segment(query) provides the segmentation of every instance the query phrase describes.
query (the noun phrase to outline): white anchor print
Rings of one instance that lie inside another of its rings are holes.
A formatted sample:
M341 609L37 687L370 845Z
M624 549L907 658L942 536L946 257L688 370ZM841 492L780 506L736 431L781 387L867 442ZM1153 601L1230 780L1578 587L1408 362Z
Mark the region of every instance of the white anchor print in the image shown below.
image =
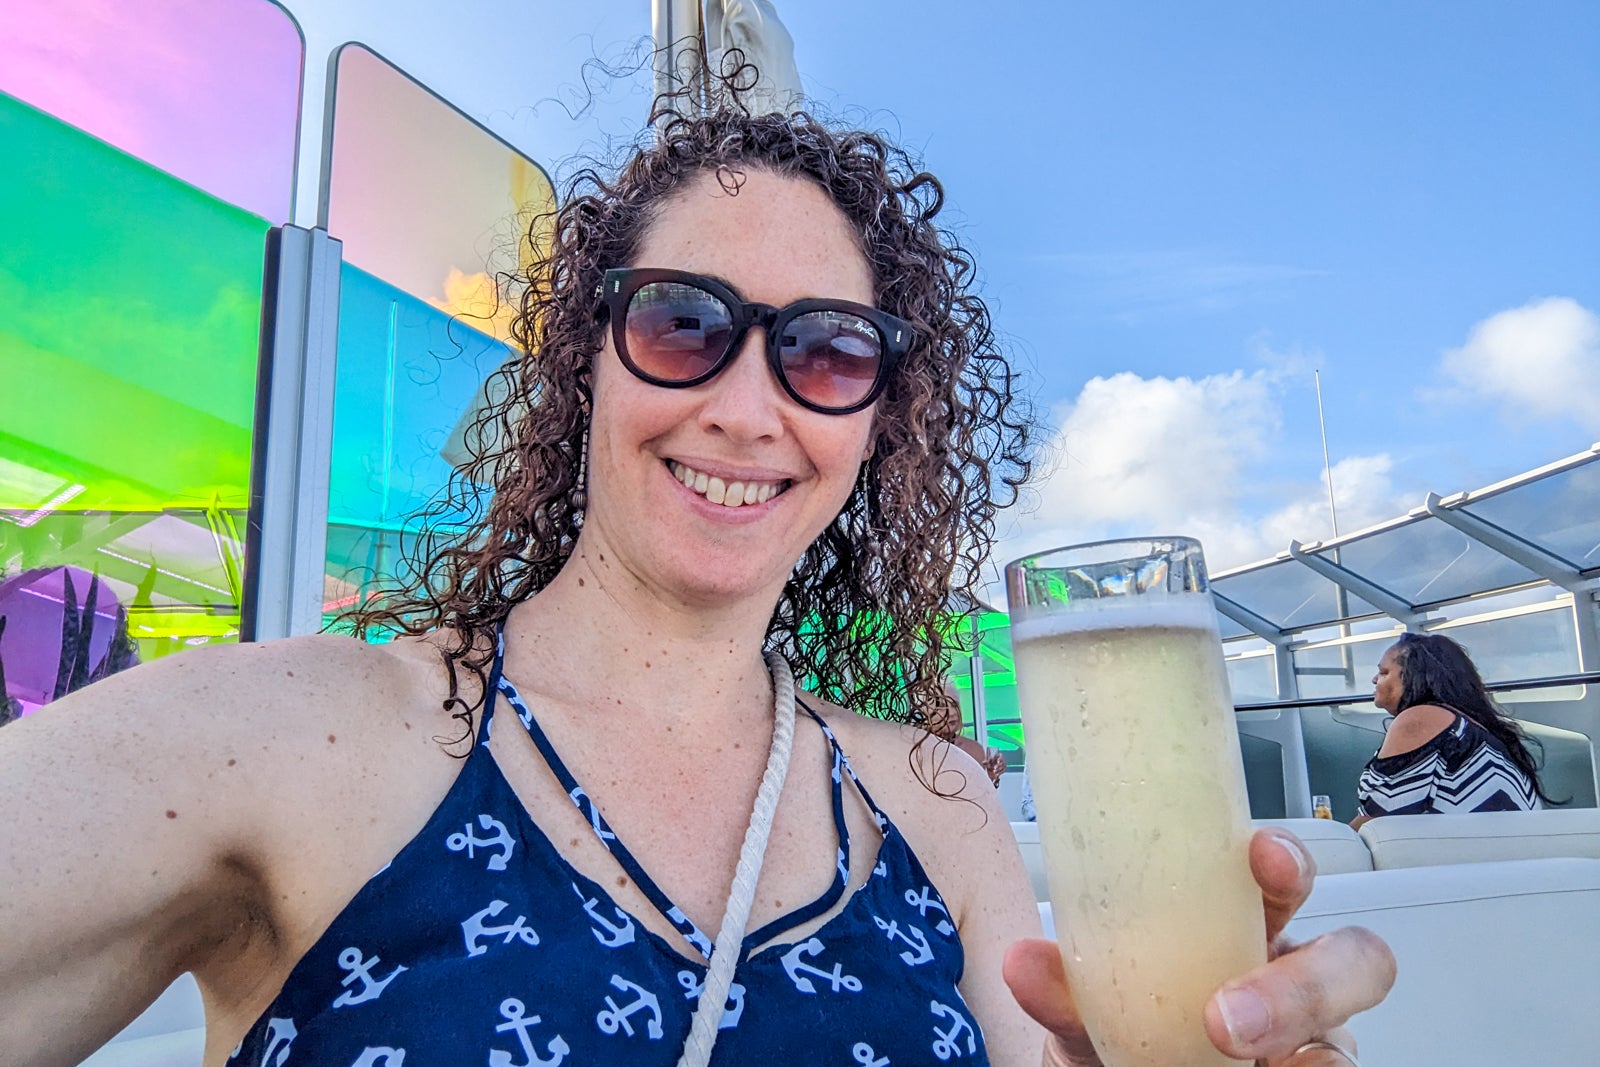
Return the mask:
M646 1029L649 1040L659 1040L664 1036L658 998L641 987L615 974L611 976L610 984L621 992L634 992L638 997L620 1008L609 995L604 998L609 1011L603 1010L597 1014L596 1021L603 1033L616 1034L620 1027L630 1038L635 1033L629 1017L642 1010L648 1010L651 1016L647 1021Z
M339 952L338 961L340 968L349 972L341 981L341 986L349 986L358 980L362 983L360 989L348 989L332 1002L332 1008L336 1009L361 1003L378 998L393 979L408 969L403 965L399 965L381 980L374 980L370 971L380 963L378 955L363 960L363 953L358 947L350 946Z
M842 847L836 850L837 854L836 864L839 880L842 882L848 882L848 870L846 854Z
M379 1046L365 1048L360 1056L350 1067L402 1067L405 1055L405 1050Z
M843 974L842 964L835 962L832 971L825 971L803 961L802 957L818 956L825 947L819 938L813 937L808 940L797 944L781 957L782 966L799 992L810 994L817 992L814 984L807 974L826 979L830 984L833 992L838 992L842 989L852 992L859 992L863 986L859 978Z
M588 796L581 786L576 786L569 792L569 797L582 814L589 820L593 829L603 843L615 840L615 834L604 828L598 808L593 799Z
M514 689L503 679L498 689L506 698L508 703L514 710L525 727L531 729L532 719L531 712Z
M713 948L712 942L701 932L696 928L681 909L674 905L666 913L669 919L704 958L709 959Z
M896 921L891 920L887 921L875 915L873 920L879 928L884 931L891 942L899 939L913 949L900 952L899 957L909 966L916 966L933 959L933 953L926 935L919 929L909 924L902 929Z
M590 930L600 944L608 948L616 948L633 942L635 938L633 920L621 908L613 905L612 908L622 925L615 924L602 917L598 910L600 906L597 898L587 898L581 889L573 882L572 887L582 903L582 907L595 925Z
M942 1004L935 1000L930 1002L930 1010L935 1017L946 1017L953 1021L948 1030L941 1030L936 1021L933 1027L935 1033L939 1038L932 1043L931 1049L941 1061L947 1061L953 1056L959 1057L976 1052L975 1032L969 1022L955 1009ZM964 1029L966 1036L966 1052L962 1053L959 1038Z
M920 892L909 889L905 891L904 898L907 903L917 906L922 917L926 920L928 908L932 907L944 915L935 925L935 929L944 936L949 936L955 932L955 928L948 922L948 911L940 901L934 897L930 886L923 886Z
M879 860L875 866L873 873L875 877L885 877L888 872L887 860Z
M465 945L469 957L481 956L489 950L478 942L479 937L490 937L503 935L503 944L510 944L514 938L530 946L539 944L539 937L535 930L526 925L526 917L518 915L512 924L495 927L486 925L485 920L499 915L507 906L506 901L494 900L485 908L461 923Z
M745 986L735 982L730 984L728 998L725 1002L723 1015L718 1024L718 1030L734 1029L742 1016L745 998ZM680 970L677 974L678 981L686 990L686 999L694 1000L699 998L703 992L704 984L691 970Z
M450 835L446 842L447 848L453 852L466 851L468 858L474 858L476 848L500 847L504 850L489 858L486 869L492 871L503 871L507 869L508 861L514 849L514 841L505 824L487 814L481 813L477 816L480 827L486 831L493 830L496 836L484 839L474 836L471 824L466 824L463 831Z
M540 1023L541 1017L537 1015L527 1016L522 1002L515 998L506 998L499 1007L500 1014L506 1021L496 1026L497 1034L515 1029L525 1060L519 1064L514 1061L513 1054L502 1050L489 1050L489 1067L554 1067L562 1062L570 1049L559 1033L545 1045L551 1056L543 1058L537 1055L527 1030Z
M887 1057L879 1059L875 1058L876 1054L870 1045L865 1042L857 1042L852 1049L852 1055L855 1061L863 1067L889 1067L890 1061Z
M266 1047L259 1067L280 1067L288 1059L293 1041L297 1036L297 1030L292 1020L287 1018L271 1018L268 1022L268 1029Z

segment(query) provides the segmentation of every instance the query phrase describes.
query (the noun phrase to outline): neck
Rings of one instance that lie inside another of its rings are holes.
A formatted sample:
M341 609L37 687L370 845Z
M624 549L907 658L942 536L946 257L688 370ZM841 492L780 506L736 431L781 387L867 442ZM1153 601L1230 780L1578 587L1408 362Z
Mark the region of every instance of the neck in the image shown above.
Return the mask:
M553 699L597 711L622 710L632 717L649 716L714 725L744 718L770 723L771 688L761 651L773 604L764 597L748 597L726 604L692 604L660 594L623 568L601 546L580 542L566 565L542 592L512 610L506 624L506 670L521 684L533 681Z

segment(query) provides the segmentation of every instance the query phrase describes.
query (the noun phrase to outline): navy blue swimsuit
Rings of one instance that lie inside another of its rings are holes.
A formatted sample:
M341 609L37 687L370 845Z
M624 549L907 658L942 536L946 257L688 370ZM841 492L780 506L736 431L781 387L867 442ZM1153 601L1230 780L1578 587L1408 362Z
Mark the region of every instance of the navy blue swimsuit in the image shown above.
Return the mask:
M360 890L292 971L283 988L231 1056L228 1067L480 1067L677 1063L706 973L711 941L666 897L629 853L561 761L509 680L502 677L496 659L478 743L426 826ZM957 989L965 965L962 943L939 894L897 829L871 801L825 723L808 707L833 748L832 802L839 843L835 880L820 898L746 936L712 1058L715 1064L799 1063L862 1067L989 1063L981 1031ZM690 959L616 906L604 887L573 869L532 821L488 750L497 696L512 709L600 840L650 900L700 953ZM850 850L841 794L847 775L873 813L883 835L873 872L839 912L805 940L752 949L835 906L846 889Z

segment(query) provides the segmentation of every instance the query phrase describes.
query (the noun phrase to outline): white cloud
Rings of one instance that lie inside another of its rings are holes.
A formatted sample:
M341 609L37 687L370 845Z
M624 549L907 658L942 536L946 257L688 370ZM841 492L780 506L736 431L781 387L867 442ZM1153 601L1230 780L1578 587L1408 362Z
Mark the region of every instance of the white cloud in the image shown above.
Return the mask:
M1588 431L1600 430L1600 317L1568 297L1548 298L1494 314L1473 327L1464 346L1445 353L1441 365L1446 375L1484 398L1499 402L1505 414L1539 418L1570 418Z
M1014 557L1053 546L1121 536L1183 534L1200 538L1213 571L1268 557L1286 547L1291 539L1312 541L1331 535L1326 482L1322 477L1273 484L1270 509L1262 511L1249 487L1258 485L1282 420L1277 374L1265 370L1247 374L1241 371L1195 379L1142 378L1129 372L1089 381L1076 399L1052 412L1058 429L1033 487L1037 508L1014 508L994 558L997 567ZM1392 460L1385 454L1345 457L1332 470L1341 531L1346 532L1401 514L1410 506L1391 482Z

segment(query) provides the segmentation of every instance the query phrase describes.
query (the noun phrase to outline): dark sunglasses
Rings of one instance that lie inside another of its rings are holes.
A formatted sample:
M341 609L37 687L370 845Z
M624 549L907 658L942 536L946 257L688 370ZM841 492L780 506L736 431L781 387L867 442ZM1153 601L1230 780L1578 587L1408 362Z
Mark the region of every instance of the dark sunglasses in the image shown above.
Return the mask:
M641 380L669 388L688 388L710 380L732 361L752 325L764 329L769 366L787 394L803 407L825 414L845 414L864 409L877 398L910 345L912 331L908 323L873 307L842 300L806 298L781 308L745 301L727 285L713 278L677 270L641 268L607 270L600 293L611 322L615 348L624 365Z

